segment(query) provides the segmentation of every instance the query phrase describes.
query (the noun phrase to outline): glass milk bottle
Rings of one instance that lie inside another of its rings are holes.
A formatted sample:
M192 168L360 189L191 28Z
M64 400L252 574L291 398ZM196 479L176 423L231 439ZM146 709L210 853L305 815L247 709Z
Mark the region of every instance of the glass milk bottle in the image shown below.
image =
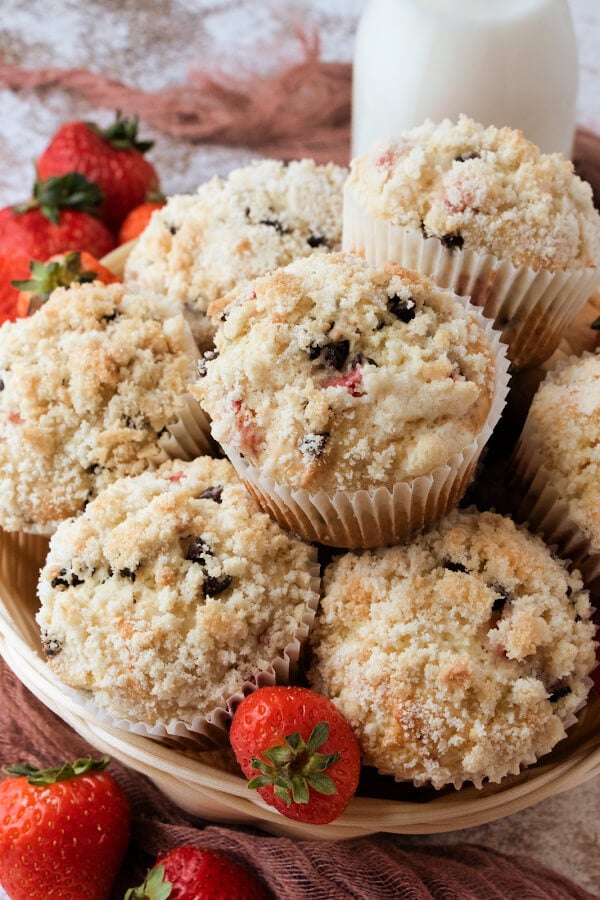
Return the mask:
M570 157L574 130L577 83L577 53L573 28L567 0L370 0L359 23L355 47L353 97L353 157L364 153L376 139L396 137L403 130L420 124L427 118L438 121L465 113L483 124L519 128L546 153L559 151Z

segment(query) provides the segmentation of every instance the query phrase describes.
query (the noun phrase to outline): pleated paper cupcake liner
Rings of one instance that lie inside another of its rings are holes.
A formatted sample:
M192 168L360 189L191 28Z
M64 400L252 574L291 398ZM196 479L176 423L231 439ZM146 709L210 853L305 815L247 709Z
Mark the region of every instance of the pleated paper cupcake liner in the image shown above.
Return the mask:
M562 335L592 294L600 285L600 268L592 267L554 272L515 266L489 253L485 254L466 248L447 249L438 238L426 238L420 231L399 226L370 214L359 201L351 187L346 185L344 195L343 250L361 254L372 265L381 266L388 262L394 262L427 275L441 287L450 289L462 296L467 296L491 318L509 347L508 354L515 369L529 368L540 364L550 357L560 342Z
M227 744L229 727L235 711L244 698L259 688L279 684L289 684L299 670L302 651L313 625L320 598L320 571L316 548L311 548L311 562L310 569L312 598L306 603L306 608L292 638L276 657L266 667L259 670L251 677L241 681L238 690L206 714L199 714L190 721L176 720L168 722L151 722L137 721L112 715L95 700L93 692L72 688L62 683L51 673L63 692L82 706L89 715L108 725L131 733L148 737L170 746L196 750L212 750Z
M521 521L527 522L530 530L540 534L548 544L556 548L560 556L571 561L573 567L579 570L592 599L597 605L600 600L600 547L596 546L573 519L568 501L562 497L553 483L552 475L544 465L537 440L535 428L530 421L525 424L513 457L513 480L516 494L520 498L514 515Z
M495 383L493 397L485 424L473 441L429 474L370 490L326 492L322 491L313 493L305 489L294 489L264 475L260 468L252 465L231 446L224 445L223 449L251 493L263 508L281 525L306 540L340 548L371 548L399 543L409 539L415 532L433 525L460 502L473 477L479 457L501 415L508 391L509 378L506 348L489 320L465 298L457 298L467 309L474 311L491 344L495 359Z

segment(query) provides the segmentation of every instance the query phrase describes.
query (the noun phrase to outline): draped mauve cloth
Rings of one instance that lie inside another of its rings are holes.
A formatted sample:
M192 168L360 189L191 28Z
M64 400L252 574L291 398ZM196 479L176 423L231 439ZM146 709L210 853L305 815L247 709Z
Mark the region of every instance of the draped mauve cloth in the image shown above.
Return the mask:
M475 845L402 849L402 837L382 834L343 842L308 842L268 836L250 828L219 827L194 818L178 809L149 780L114 760L109 768L132 802L133 816L132 842L112 896L122 898L125 888L139 882L158 853L184 843L228 853L252 869L279 900L386 900L425 900L432 897L447 900L517 900L584 900L595 896L529 858L507 855ZM16 91L38 91L57 86L107 108L120 108L125 115L137 114L155 128L187 141L222 143L250 147L260 153L286 159L308 156L348 164L351 69L346 63L322 63L318 57L318 42L304 36L305 58L277 75L262 77L249 86L202 72L191 73L189 85L152 93L130 88L115 80L83 70L49 69L30 71L0 62L0 86ZM98 753L25 689L6 665L0 661L0 764L26 761L43 767ZM580 128L574 156L579 173L593 184L597 203L600 198L600 137Z

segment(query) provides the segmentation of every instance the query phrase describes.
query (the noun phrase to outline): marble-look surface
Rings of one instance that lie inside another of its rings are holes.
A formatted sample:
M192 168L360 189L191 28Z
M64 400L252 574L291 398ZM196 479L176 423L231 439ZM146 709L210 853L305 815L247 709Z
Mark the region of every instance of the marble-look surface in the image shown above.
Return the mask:
M85 66L149 90L184 80L188 66L213 60L220 65L251 70L256 63L252 50L259 40L285 33L290 21L289 9L320 28L324 59L350 60L354 27L365 0L296 0L292 3L228 0L100 0L2 0L0 7L0 58L32 68L42 66ZM584 785L544 801L525 811L488 825L449 834L405 838L405 842L434 845L466 840L506 852L530 855L567 875L592 892L600 892L600 777ZM59 90L47 90L42 98L0 90L0 206L25 199L33 179L33 160L42 151L52 131L65 119L84 118L106 123L112 119L112 110L95 109ZM143 125L142 134L158 141L151 157L161 173L164 189L170 193L190 190L215 173L222 174L251 158L253 154L230 148L193 146L164 137ZM595 0L571 0L582 63L577 121L600 134L600 4Z

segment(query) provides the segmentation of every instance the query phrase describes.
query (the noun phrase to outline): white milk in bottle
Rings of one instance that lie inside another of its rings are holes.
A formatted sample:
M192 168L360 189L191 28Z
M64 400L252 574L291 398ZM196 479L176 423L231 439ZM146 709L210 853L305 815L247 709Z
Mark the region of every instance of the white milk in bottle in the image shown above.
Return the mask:
M353 156L362 155L377 138L390 138L430 117L435 122L465 113L483 124L519 128L546 153L558 151L570 157L574 129L577 82L577 53L573 28L567 0L370 0L360 21L356 39L353 91Z

